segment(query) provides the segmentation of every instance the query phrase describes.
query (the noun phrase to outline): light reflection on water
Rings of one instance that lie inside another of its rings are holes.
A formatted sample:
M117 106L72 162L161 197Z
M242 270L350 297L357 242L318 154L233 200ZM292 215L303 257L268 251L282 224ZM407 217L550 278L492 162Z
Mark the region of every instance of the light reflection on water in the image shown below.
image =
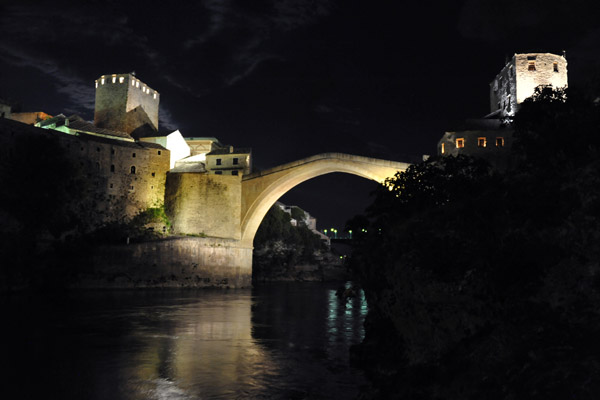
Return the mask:
M0 390L17 398L40 398L38 388L50 397L65 399L216 399L255 398L300 399L353 398L364 381L362 373L348 366L348 348L362 339L366 302L362 295L345 302L336 297L334 285L302 283L264 286L251 290L223 291L131 291L83 293L51 301L36 299L12 299L5 310L11 327L9 355L2 360L11 368L7 378L13 384Z

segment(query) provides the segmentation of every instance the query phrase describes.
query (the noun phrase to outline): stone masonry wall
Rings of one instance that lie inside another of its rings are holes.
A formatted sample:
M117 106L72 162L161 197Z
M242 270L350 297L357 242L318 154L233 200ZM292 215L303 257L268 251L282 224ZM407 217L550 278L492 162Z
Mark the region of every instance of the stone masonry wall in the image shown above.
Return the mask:
M90 265L82 274L73 286L85 288L178 287L211 287L234 288L251 287L252 271L252 249L241 247L238 241L209 238L187 237L189 238L173 238L127 245L98 247L94 252Z
M172 220L174 234L194 234L225 238L240 239L241 197L241 176L215 175L204 173L170 173L167 178L167 185L165 195L165 206L167 214Z

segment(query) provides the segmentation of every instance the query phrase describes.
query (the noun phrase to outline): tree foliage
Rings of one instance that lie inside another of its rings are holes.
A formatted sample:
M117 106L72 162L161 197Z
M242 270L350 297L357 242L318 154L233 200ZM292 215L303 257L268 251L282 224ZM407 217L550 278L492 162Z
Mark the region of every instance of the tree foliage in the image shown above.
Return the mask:
M600 121L599 107L576 94L540 88L532 100L525 101L515 119L515 168L503 173L494 172L483 161L465 157L444 157L417 164L388 180L376 192L375 199L366 216L369 232L357 238L351 265L369 300L366 341L356 352L376 364L374 377L381 391L394 394L394 398L522 398L535 399L565 397L594 398L600 391L600 364L592 354L597 354L596 338L600 330L600 283L598 265L600 257L600 158L598 153Z

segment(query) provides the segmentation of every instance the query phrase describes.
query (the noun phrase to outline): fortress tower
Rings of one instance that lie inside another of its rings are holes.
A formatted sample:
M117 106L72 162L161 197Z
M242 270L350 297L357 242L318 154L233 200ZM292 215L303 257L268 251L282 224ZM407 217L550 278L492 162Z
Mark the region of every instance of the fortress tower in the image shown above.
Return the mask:
M96 89L94 123L98 127L130 134L136 129L146 125L157 132L158 128L158 113L160 96L158 92L140 81L133 73L121 74L101 75L95 82Z
M536 87L541 85L546 86L550 85L555 88L567 88L567 62L564 55L557 55L549 53L524 53L514 55L490 84L490 112L500 117L507 116L513 116L522 102L527 98L533 95Z

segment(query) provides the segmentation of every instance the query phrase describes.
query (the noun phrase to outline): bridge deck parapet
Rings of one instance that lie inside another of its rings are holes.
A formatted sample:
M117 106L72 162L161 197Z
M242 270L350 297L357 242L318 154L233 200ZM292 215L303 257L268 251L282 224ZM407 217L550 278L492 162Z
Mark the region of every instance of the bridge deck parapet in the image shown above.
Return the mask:
M289 169L298 167L302 165L309 164L317 161L326 160L341 160L356 163L362 163L370 165L376 165L401 170L405 170L410 163L386 160L348 154L342 153L331 152L329 153L323 153L312 156L284 164L261 171L254 172L243 177L242 180L245 181L261 177Z

